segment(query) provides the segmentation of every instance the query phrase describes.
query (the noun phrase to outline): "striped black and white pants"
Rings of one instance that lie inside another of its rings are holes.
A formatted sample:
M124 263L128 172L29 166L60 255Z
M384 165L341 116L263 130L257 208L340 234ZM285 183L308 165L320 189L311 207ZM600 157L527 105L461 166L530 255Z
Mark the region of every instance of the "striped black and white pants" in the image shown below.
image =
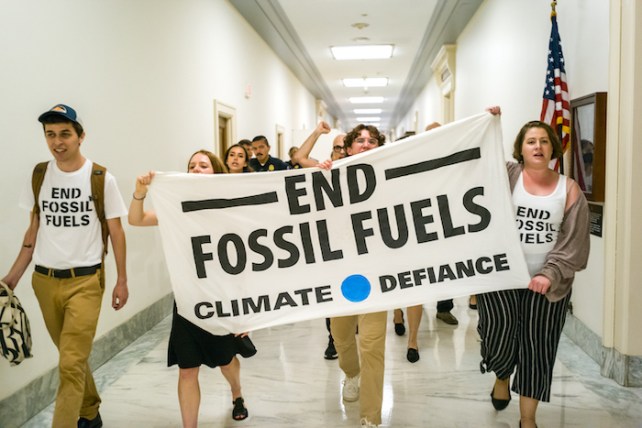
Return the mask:
M480 367L482 373L493 371L499 379L505 379L515 372L512 386L512 390L520 395L546 402L550 401L553 368L560 338L566 317L566 309L571 293L558 302L550 303L545 296L526 289L515 289L477 295L479 319L478 330L481 340L481 352L482 360Z

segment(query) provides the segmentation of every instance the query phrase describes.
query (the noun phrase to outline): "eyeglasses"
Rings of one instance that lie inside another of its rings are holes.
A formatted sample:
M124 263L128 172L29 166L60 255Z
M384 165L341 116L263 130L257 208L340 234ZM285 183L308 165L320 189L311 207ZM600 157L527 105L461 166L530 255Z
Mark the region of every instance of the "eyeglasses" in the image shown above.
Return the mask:
M344 146L336 145L334 146L333 147L333 151L338 152L343 152L345 151L345 147Z
M368 138L370 139L362 138L356 138L354 141L357 143L362 144L366 143L366 142L372 145L376 145L378 144L378 140L374 138Z

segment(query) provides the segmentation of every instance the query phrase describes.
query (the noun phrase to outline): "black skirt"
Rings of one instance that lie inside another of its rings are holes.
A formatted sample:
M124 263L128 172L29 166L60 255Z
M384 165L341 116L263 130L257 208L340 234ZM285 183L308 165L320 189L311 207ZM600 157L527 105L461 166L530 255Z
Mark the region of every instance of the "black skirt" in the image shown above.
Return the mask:
M212 368L229 364L239 351L233 334L220 336L212 334L195 325L178 314L176 305L174 303L173 317L168 350L168 366L177 365L181 368L192 368L204 365Z

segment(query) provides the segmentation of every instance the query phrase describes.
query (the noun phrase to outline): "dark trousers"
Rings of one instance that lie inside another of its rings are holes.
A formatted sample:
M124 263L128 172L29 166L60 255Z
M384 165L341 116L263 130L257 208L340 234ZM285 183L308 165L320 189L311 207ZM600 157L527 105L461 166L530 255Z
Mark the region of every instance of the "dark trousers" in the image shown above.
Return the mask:
M329 338L330 342L333 342L333 338L331 332L331 319L329 318L325 318L326 323L326 327L327 329L329 334Z
M452 298L448 300L438 301L437 306L437 311L440 312L448 312L452 310L454 306Z

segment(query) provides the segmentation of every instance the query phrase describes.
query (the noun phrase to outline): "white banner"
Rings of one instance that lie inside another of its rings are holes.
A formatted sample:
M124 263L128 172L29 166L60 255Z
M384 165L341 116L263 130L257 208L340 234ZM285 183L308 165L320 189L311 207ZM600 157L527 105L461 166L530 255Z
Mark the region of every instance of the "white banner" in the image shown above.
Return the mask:
M484 113L334 163L332 170L307 169L265 173L208 175L158 172L149 191L159 220L162 242L179 313L193 323L216 334L246 331L309 319L379 311L495 290L527 287L529 277L517 234L503 155L499 117Z

